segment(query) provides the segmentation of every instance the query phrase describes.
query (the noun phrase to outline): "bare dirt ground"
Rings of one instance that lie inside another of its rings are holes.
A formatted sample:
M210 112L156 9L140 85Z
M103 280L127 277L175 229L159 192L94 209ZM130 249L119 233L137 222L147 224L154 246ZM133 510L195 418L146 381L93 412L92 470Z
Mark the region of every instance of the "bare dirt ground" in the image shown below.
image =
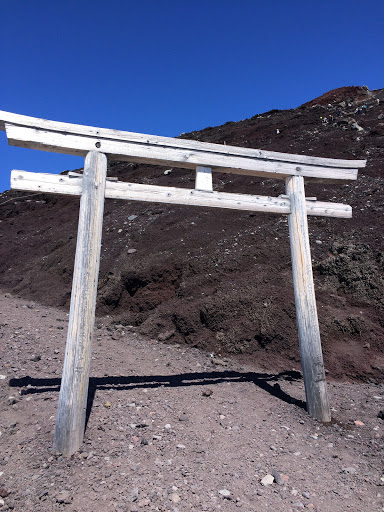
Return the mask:
M0 410L1 451L0 456L0 492L4 509L20 512L51 511L81 512L188 511L295 511L300 509L322 512L376 512L384 510L384 479L382 463L384 387L381 383L328 382L334 420L330 426L312 420L304 410L303 382L296 367L286 366L276 373L235 358L205 352L193 347L151 340L136 333L137 328L112 324L110 317L98 318L95 330L89 399L89 418L84 443L79 453L68 459L52 453L53 434L68 320L66 312L2 293L0 324ZM275 477L271 485L262 485L267 474Z

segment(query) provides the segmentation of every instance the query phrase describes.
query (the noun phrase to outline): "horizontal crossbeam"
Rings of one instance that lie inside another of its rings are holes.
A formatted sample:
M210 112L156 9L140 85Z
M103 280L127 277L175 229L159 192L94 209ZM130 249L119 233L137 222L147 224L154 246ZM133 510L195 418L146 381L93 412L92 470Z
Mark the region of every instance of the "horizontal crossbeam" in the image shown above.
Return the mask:
M44 120L0 111L0 129L6 129L9 144L33 149L85 156L88 151L99 151L107 154L109 159L151 164L170 165L193 170L198 166L211 167L214 172L223 172L277 178L281 179L294 175L323 180L353 180L357 178L357 170L366 164L366 160L353 160L333 159L281 153L181 139L157 136Z
M288 197L277 197L205 191L200 190L131 183L106 181L105 198L178 204L222 208L271 213L287 214L291 213L290 201ZM11 174L11 189L34 191L45 193L66 194L80 196L82 191L82 177L29 172L17 170L13 170ZM306 201L306 211L308 215L313 215L331 217L352 218L352 208L348 205L337 203L315 201L311 198Z

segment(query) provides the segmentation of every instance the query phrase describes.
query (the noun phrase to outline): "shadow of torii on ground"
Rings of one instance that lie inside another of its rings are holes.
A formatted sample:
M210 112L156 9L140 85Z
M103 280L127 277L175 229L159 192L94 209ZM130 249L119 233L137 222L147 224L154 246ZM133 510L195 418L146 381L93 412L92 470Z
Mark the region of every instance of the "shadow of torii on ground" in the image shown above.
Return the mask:
M140 388L174 387L215 385L225 382L251 382L276 398L305 410L306 406L304 401L292 397L280 388L279 380L291 382L301 380L301 373L297 371L287 371L274 374L251 372L228 371L197 372L172 375L128 376L91 377L89 381L88 400L87 405L86 426L88 422L97 390L130 390ZM21 378L11 378L8 386L22 388L21 395L51 392L60 390L61 378L35 378L26 376Z

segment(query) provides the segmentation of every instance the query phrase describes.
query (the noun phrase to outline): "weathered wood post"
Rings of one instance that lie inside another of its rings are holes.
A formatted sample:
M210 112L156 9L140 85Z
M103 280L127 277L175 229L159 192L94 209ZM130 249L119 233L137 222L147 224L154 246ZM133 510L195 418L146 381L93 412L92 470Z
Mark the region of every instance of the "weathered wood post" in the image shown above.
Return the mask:
M205 166L197 166L196 171L195 189L198 190L211 192L213 191L212 174L212 168Z
M320 335L315 297L307 218L305 199L304 180L303 176L291 176L286 179L286 191L291 203L291 212L288 217L292 264L295 301L301 360L302 365L308 413L315 419L325 422L331 421L331 417L326 384Z
M93 151L88 153L86 157L82 184L76 253L75 260L67 340L54 437L54 450L61 453L65 456L69 456L76 452L82 443L85 426L91 352L92 336L94 325L100 253L107 164L107 159L104 153Z

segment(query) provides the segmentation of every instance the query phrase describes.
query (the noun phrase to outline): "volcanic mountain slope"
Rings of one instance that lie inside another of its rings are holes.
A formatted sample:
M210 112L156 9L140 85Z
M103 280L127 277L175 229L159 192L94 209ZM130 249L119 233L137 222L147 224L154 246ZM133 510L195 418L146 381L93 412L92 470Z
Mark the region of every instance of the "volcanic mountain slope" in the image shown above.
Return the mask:
M110 322L171 343L182 342L221 354L231 353L274 369L298 367L299 361L287 220L285 216L237 211L147 203L106 200L97 313L110 316ZM295 109L280 111L274 110L242 121L181 135L183 138L291 153L337 158L367 159L367 165L356 182L340 184L307 184L306 194L326 201L345 202L353 207L353 219L308 218L318 309L326 367L331 376L378 380L384 372L384 319L383 235L384 181L384 90L369 91L367 87L346 87L332 91ZM75 251L79 200L71 197L19 193L11 191L0 196L1 236L0 259L0 286L5 291L49 305L68 308ZM109 176L117 176L119 180L190 188L194 187L194 173L182 169L114 162L110 165ZM214 190L277 196L285 191L283 181L224 174L214 174ZM117 336L123 327L114 330Z

